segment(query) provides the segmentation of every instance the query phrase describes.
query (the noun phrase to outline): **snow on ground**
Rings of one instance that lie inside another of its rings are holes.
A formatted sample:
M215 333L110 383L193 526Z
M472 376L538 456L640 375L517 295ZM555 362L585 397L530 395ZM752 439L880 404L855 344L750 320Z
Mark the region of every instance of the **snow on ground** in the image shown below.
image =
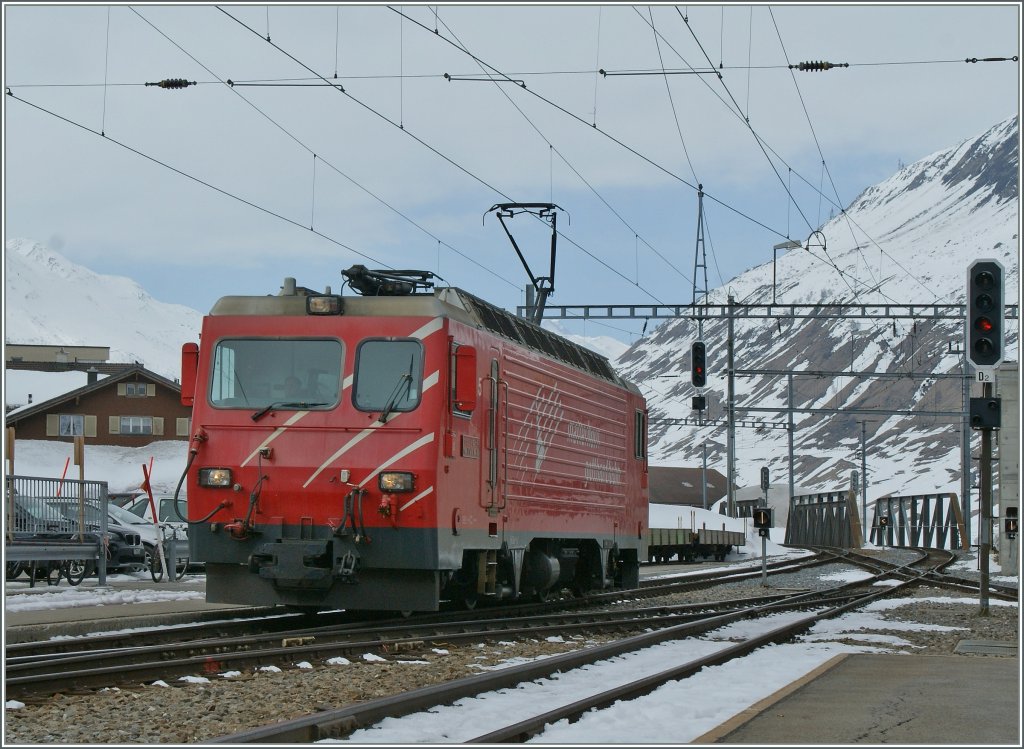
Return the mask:
M24 574L16 580L5 582L4 608L6 612L50 610L91 606L109 606L182 600L205 600L205 575L188 575L180 582L189 586L189 590L163 590L159 584L152 584L153 588L138 589L137 583L153 582L148 572L108 575L106 586L99 586L96 578L90 578L78 586L70 586L65 580L55 586L48 586L45 581L37 581L34 589Z
M119 493L137 490L144 480L143 465L151 470L151 482L154 493L173 493L187 462L188 442L180 440L166 440L135 448L85 444L84 480L108 482L108 492ZM73 443L50 440L17 440L15 444L15 459L13 475L24 476L60 478L66 473L66 478L78 480L81 470L73 463Z
M633 744L688 744L741 711L776 692L841 653L885 653L907 642L897 636L872 633L876 629L896 630L892 621L882 619L880 613L921 599L897 599L877 602L861 610L816 624L796 643L762 647L745 658L703 670L685 680L669 682L642 699L621 702L605 710L587 713L576 723L561 721L549 726L529 743L605 745L610 741ZM772 616L770 623L739 622L702 637L666 643L509 689L490 692L398 719L392 717L353 733L342 742L326 741L321 743L385 744L460 743L484 734L489 726L506 725L655 672L677 667L732 645L729 637L746 637L806 616L806 612ZM965 614L975 600L942 597L935 602L965 604ZM997 605L1017 605L1000 601Z

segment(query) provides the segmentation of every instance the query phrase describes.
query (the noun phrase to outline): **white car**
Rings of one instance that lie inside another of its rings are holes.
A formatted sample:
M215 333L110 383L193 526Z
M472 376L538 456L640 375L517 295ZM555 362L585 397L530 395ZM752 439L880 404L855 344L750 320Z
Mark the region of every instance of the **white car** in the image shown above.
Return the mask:
M187 523L181 519L187 518L187 499L179 496L176 513L174 509L174 495L155 495L154 500L161 525L167 524L178 529L180 538L183 533L187 534ZM152 524L154 519L148 495L142 493L124 505L122 509Z
M188 524L181 519L187 517L187 500L179 495L177 506L178 512L174 511L174 495L154 495L154 500L162 529L166 532L173 528L176 533L176 540L183 550L188 548ZM155 532L152 509L148 495L140 494L119 509L124 516L129 516L135 518L133 522L148 525ZM201 566L196 563L190 566Z

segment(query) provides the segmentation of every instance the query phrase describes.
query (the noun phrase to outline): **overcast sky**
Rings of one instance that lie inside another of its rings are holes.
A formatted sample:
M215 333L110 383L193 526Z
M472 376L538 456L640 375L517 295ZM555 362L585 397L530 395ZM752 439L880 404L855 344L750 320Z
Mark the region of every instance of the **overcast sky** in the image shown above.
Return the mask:
M523 303L528 275L490 207L500 202L555 203L559 208L554 304L690 303L697 245L697 184L705 190L704 236L709 289L772 257L772 246L789 238L801 240L863 190L913 161L977 135L1020 109L1020 62L964 62L970 58L1010 58L1020 52L1020 4L820 6L711 5L465 6L44 5L4 5L4 105L4 238L34 238L97 272L129 275L158 299L206 311L221 295L275 293L286 275L314 288L342 285L339 271L352 265L424 269L508 309ZM525 214L507 221L535 276L549 276L550 227ZM643 324L615 321L611 328L592 322L571 332L629 338ZM787 67L819 60L850 66L810 72ZM182 90L143 85L172 77L198 82ZM524 84L487 82L485 73Z

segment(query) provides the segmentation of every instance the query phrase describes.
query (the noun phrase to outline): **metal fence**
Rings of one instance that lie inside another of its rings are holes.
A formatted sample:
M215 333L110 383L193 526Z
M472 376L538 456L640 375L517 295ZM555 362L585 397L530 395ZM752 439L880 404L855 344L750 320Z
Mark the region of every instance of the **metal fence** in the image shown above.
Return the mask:
M106 564L105 541L108 537L107 517L108 497L106 482L19 476L6 476L4 497L5 561L9 563L29 563L74 560L91 560L95 562L100 584L106 584ZM86 503L99 508L98 529L93 528L86 516ZM53 506L56 499L68 503L71 510L65 514Z

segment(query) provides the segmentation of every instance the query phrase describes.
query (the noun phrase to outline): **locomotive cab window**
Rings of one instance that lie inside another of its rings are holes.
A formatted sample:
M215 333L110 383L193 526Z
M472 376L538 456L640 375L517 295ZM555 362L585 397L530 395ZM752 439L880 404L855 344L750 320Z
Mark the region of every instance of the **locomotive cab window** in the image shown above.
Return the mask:
M335 339L248 338L244 339L225 339L218 342L214 353L209 392L210 404L222 408L259 409L271 406L283 408L326 409L337 405L339 399L343 353L342 343Z
M356 408L363 411L389 413L397 411L411 411L419 405L422 387L423 349L421 342L415 339L367 339L360 343L356 356L353 401Z

